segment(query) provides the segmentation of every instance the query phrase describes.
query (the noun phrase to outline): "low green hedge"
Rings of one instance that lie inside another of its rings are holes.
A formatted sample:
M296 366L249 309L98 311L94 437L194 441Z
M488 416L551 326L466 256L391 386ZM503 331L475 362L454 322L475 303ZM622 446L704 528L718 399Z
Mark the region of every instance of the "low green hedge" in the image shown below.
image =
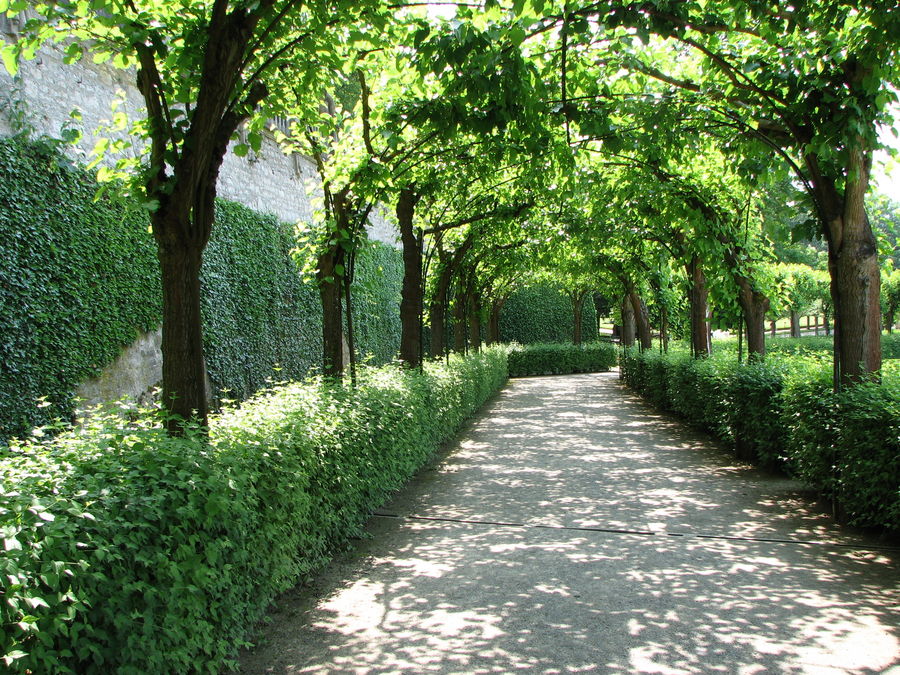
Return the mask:
M318 566L361 527L370 512L410 477L507 378L505 349L494 348L466 358L452 357L449 363L427 363L423 374L394 367L361 369L359 385L354 389L319 380L280 385L213 419L209 445L192 432L183 438L167 437L154 414L135 415L135 422L99 417L89 425L45 440L13 446L12 455L1 462L0 532L7 550L2 560L2 659L10 672L79 673L217 672L227 666L275 595Z
M510 377L519 377L533 375L563 374L607 371L617 363L617 351L613 344L605 342L593 342L575 346L570 343L548 343L528 345L510 345L508 352Z
M773 353L764 363L737 364L732 355L724 354L705 359L692 359L687 352L677 350L665 355L631 349L622 353L621 374L628 385L660 407L676 411L690 423L707 430L734 447L742 458L768 468L779 468L802 479L826 497L835 500L847 520L853 524L900 531L900 366L887 360L881 383L867 383L833 393L831 363L828 354L802 356Z

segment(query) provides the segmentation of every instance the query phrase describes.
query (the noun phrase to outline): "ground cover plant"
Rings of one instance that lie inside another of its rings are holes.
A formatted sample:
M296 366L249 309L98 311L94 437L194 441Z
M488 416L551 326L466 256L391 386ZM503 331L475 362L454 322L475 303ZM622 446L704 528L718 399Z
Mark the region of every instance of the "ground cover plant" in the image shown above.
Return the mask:
M576 345L569 343L544 343L525 345L513 344L508 348L510 377L520 377L532 375L545 375L596 372L607 371L617 363L617 351L615 346L608 342L593 342Z
M771 354L765 361L738 364L733 354L722 353L705 359L692 359L687 350L673 350L665 354L628 349L621 353L622 376L627 385L661 408L674 411L691 424L708 431L735 449L742 458L767 468L783 470L818 490L823 496L834 501L837 509L852 524L900 531L900 370L895 361L886 361L881 381L866 382L834 392L830 354Z
M85 426L46 440L17 445L1 463L0 530L7 554L3 557L2 658L9 672L77 673L218 672L229 662L275 594L318 567L359 529L373 508L407 480L507 378L505 349L497 347L446 362L428 362L422 373L393 366L361 369L355 389L320 379L285 384L266 390L245 404L213 418L208 442L193 428L181 437L167 435L157 415L141 413L130 422L122 417L98 417Z

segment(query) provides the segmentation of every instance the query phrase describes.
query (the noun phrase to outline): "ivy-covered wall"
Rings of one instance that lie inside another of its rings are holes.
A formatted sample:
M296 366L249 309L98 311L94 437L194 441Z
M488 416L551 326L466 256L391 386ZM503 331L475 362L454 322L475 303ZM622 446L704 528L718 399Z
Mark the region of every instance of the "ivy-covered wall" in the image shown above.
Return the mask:
M216 210L216 220L211 239L205 251L201 279L205 351L209 376L217 392L225 398L244 399L265 385L267 379L288 380L302 377L321 360L321 308L315 286L303 282L290 252L294 244L291 228L270 215L261 215L239 204L218 200Z
M139 332L157 327L161 317L160 294L154 243L148 232L145 214L124 211L107 200L94 201L96 185L86 172L71 164L50 142L0 139L0 364L0 435L3 439L28 432L30 428L71 414L73 393L79 382L92 376L118 355L120 348L135 339Z
M357 256L353 293L353 317L357 350L363 359L369 354L373 363L380 364L389 362L396 357L400 343L401 326L399 309L403 272L402 253L397 249L376 241L365 245Z
M518 290L511 295L502 308L500 319L500 337L503 342L517 342L524 345L528 344L558 342L571 342L573 338L574 314L571 301L563 291L548 284L535 284ZM589 295L584 302L582 317L582 338L585 342L597 339L597 321L595 308Z
M158 265L146 214L103 199L95 202L96 184L89 172L71 163L51 141L0 138L0 351L0 440L27 433L32 427L71 416L77 384L95 375L141 332L158 327L161 316ZM219 200L212 238L205 254L201 281L207 367L215 390L227 389L227 398L244 399L269 381L303 377L321 361L321 310L315 284L303 280L290 252L294 245L291 226L235 203ZM358 352L371 353L376 364L390 360L399 346L399 299L402 262L399 251L375 241L360 252L354 301Z

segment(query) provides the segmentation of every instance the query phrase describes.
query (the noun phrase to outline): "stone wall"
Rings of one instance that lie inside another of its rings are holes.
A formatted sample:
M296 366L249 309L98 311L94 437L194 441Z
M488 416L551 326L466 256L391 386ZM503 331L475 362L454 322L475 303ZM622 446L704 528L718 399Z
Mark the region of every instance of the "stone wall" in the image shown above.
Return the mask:
M133 71L120 70L106 64L94 65L89 56L74 64L64 64L61 52L52 47L42 48L34 60L22 62L18 77L12 78L0 65L0 134L8 135L24 124L37 134L58 138L65 127L77 128L83 133L82 140L71 150L81 160L87 162L97 141L95 130L110 126L113 120L112 104L116 102L116 111L140 119L143 109L142 98L135 84ZM219 196L245 205L260 212L272 213L285 222L312 222L311 194L321 193L320 180L311 158L299 155L285 155L272 136L265 134L260 153L251 152L242 158L229 151L221 168L218 189ZM397 234L390 211L379 207L370 218L369 237L396 246ZM16 21L0 16L0 33L4 39L12 39L16 30ZM72 120L72 111L78 111L81 120ZM118 136L125 139L124 131Z

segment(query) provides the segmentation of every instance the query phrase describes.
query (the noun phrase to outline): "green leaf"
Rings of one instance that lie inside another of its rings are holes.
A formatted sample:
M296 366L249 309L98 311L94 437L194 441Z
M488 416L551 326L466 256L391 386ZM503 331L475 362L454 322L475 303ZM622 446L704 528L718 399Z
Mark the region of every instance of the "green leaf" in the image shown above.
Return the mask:
M5 44L0 50L0 56L8 73L14 77L18 74L18 53L15 44Z

